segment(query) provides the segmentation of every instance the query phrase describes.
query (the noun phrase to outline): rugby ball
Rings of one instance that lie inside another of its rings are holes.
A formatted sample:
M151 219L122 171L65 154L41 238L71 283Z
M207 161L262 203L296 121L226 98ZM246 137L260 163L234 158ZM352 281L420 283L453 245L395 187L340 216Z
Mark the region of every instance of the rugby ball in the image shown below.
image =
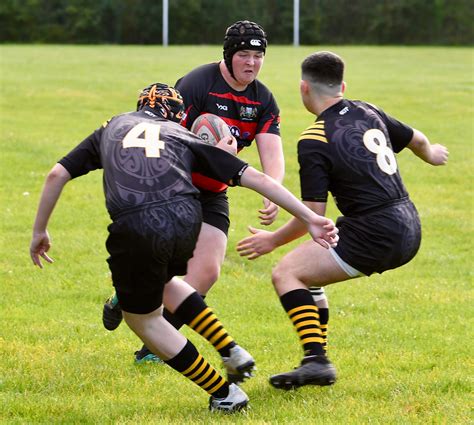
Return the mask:
M192 132L201 138L204 143L214 146L225 136L232 136L232 135L228 126L221 118L213 114L206 113L199 116L193 123L191 128L191 132Z

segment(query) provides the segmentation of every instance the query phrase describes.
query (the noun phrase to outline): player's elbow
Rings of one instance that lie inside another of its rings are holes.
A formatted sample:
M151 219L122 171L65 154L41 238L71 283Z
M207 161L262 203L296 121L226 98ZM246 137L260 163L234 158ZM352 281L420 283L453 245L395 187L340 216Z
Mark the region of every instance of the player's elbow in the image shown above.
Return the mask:
M49 183L65 183L71 179L71 175L69 173L62 165L58 163L50 170L45 180Z
M408 145L408 148L414 152L416 154L424 151L428 148L429 144L429 142L427 138L421 131L414 129L414 132L411 140Z

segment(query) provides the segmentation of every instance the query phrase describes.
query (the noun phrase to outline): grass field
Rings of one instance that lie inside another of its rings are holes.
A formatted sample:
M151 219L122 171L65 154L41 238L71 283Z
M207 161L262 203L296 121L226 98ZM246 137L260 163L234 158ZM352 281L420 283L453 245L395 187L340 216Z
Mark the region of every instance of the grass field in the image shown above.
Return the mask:
M245 189L230 189L232 220L228 252L221 278L207 299L232 335L256 357L258 374L243 387L251 398L251 410L231 417L207 412L207 394L164 365L134 366L132 354L141 344L124 324L112 334L101 326L102 301L112 292L104 244L108 219L104 205L100 171L68 184L48 228L54 241L50 254L57 261L41 270L32 266L28 251L34 215L45 176L53 164L106 119L115 114L133 109L138 90L154 80L171 83L194 66L220 58L221 46L176 47L84 46L4 46L0 47L1 108L0 201L0 424L92 423L207 424L213 423L296 424L455 424L472 423L473 334L472 257L473 197L473 50L469 48L379 47L270 47L260 79L272 89L281 108L287 170L285 183L295 194L299 193L295 139L314 119L301 107L298 90L300 61L315 49L332 49L346 58L347 97L368 100L427 134L433 142L445 143L451 151L448 167L432 168L405 151L397 157L404 181L420 213L423 225L423 244L417 257L403 268L380 275L339 284L327 289L331 306L329 354L338 369L339 381L332 387L306 387L293 392L276 391L268 383L269 375L296 367L302 354L295 334L272 289L270 279L271 267L293 244L251 263L236 254L235 243L246 235L246 225L256 225L260 198ZM184 331L215 366L219 366L219 356L198 336ZM256 148L244 150L241 157L258 166ZM328 215L335 219L338 212L331 204ZM277 225L289 218L282 212Z

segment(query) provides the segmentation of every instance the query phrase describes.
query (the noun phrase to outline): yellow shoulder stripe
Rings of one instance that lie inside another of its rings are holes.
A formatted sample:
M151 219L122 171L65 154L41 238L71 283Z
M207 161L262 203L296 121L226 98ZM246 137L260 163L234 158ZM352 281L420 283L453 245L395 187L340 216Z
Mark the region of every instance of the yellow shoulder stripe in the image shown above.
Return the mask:
M311 140L315 140L320 141L324 143L328 143L327 139L325 137L316 135L306 135L308 136L304 136L300 137L299 141L302 140L307 140L307 139Z
M315 140L320 141L324 143L328 143L328 141L325 135L324 125L324 121L319 121L314 123L302 132L298 141L305 139Z

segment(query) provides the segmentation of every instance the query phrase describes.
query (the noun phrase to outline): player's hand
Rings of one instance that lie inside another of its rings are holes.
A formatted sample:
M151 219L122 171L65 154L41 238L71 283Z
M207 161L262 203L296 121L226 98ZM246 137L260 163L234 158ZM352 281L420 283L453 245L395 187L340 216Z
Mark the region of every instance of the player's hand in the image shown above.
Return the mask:
M30 246L30 255L34 265L43 268L43 266L40 257L49 263L53 263L53 259L48 256L47 253L51 246L50 238L48 232L44 231L39 233L34 233Z
M279 210L279 206L277 205L265 198L263 198L263 200L264 208L259 210L260 216L259 214L260 223L261 225L265 225L266 226L272 224L275 220L278 214Z
M224 150L233 155L237 155L237 141L235 137L231 136L225 136L216 144L216 148L217 147Z
M323 247L327 249L336 247L339 240L338 232L340 232L332 220L325 218L325 222L322 224L312 224L308 226L308 230L314 241L321 245Z
M276 246L272 239L273 232L269 232L264 230L253 228L252 226L248 226L248 229L252 235L239 241L237 245L237 250L240 256L246 256L250 261L272 251Z
M436 166L440 165L444 165L447 163L448 159L449 153L448 149L444 146L440 144L434 144L432 145L431 146L431 154L429 163Z

